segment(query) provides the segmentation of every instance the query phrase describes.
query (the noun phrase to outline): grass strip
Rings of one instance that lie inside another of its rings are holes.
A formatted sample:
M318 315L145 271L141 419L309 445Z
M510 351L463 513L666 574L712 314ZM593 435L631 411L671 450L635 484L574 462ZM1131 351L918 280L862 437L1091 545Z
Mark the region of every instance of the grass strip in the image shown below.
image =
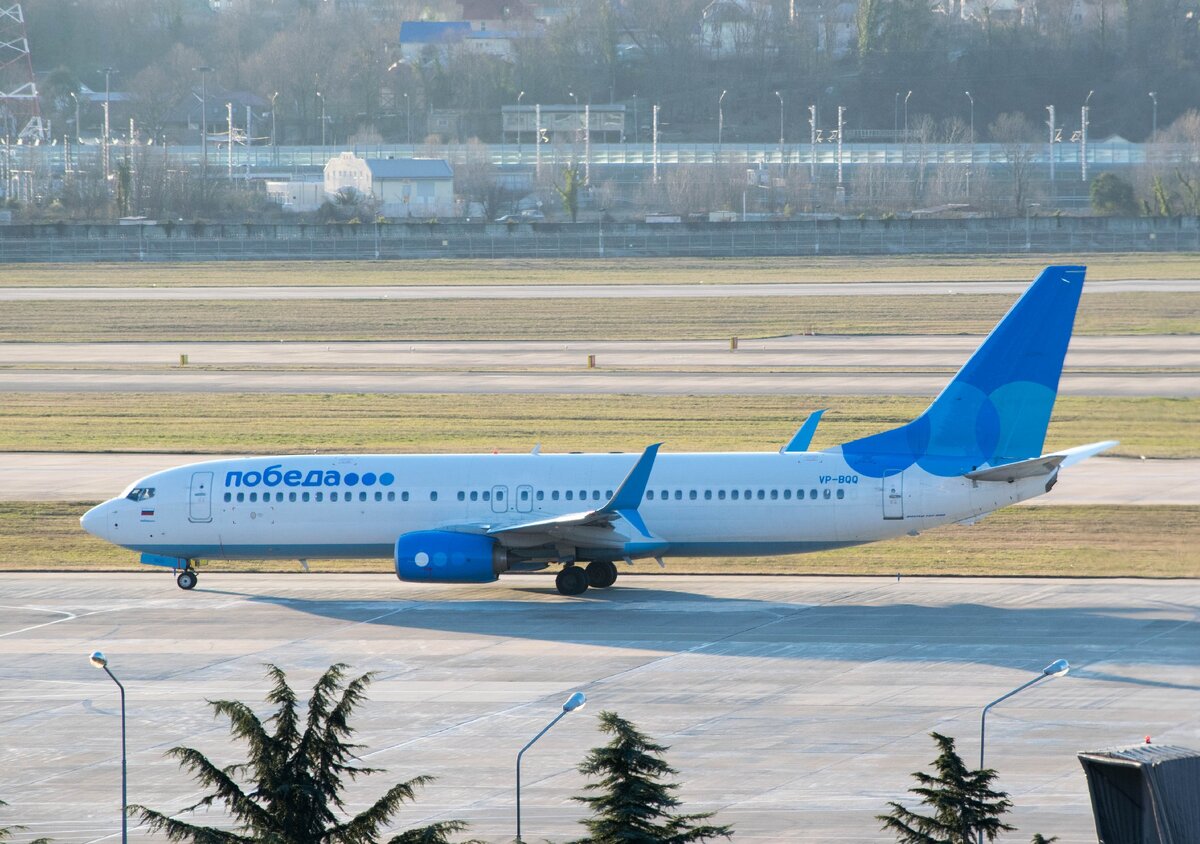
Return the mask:
M505 260L338 261L239 262L234 269L222 262L173 263L169 264L122 263L0 264L0 287L26 287L227 286L565 284L678 284L704 282L738 283L904 281L957 282L982 281L1031 281L1046 264L1087 264L1091 280L1153 279L1158 280L1200 278L1200 256L1189 254L1102 253L1093 255L844 257L742 258L690 258L586 260L541 259Z
M548 451L641 449L646 442L663 439L671 451L775 449L786 442L810 410L828 408L813 444L818 450L914 419L929 404L929 398L874 396L606 396L482 394L424 394L0 393L0 451L259 453L314 452L450 452L525 451L540 441ZM1048 450L1108 439L1122 440L1115 454L1178 458L1200 456L1200 398L1059 397L1045 444Z
M690 573L866 574L1090 577L1095 576L1200 577L1200 507L1019 507L1002 510L972 527L952 525L910 537L855 548L788 557L688 559L669 559L667 572ZM0 570L32 569L63 570L139 569L135 554L85 534L77 521L90 504L83 502L0 502ZM393 570L387 561L311 561L314 572L377 571L384 576ZM205 563L204 570L255 572L297 570L295 562ZM653 562L641 562L630 572L658 572Z
M968 294L951 296L821 296L695 299L691 298L501 300L261 300L147 301L143 302L27 301L5 303L0 323L0 341L51 342L221 340L393 340L653 340L769 337L802 333L845 335L986 334L1013 303L1013 296ZM1117 293L1082 298L1075 331L1081 335L1200 334L1200 293Z

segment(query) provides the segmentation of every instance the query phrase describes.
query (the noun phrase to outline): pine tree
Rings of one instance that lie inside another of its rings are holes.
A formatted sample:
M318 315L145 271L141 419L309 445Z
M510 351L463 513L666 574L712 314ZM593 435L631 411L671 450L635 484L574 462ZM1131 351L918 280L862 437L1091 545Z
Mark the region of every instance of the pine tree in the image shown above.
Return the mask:
M662 757L669 748L656 743L614 712L604 711L599 717L601 731L614 737L606 745L593 749L579 766L579 771L589 777L599 777L584 787L594 795L572 798L592 809L592 816L580 822L588 828L589 835L573 844L682 844L732 836L732 826L704 824L714 813L679 815L669 812L681 803L673 794L679 783L663 783L661 778L675 776L678 772L667 764Z
M877 816L885 830L896 832L898 844L973 844L980 830L988 841L993 841L1002 831L1011 831L1016 828L1002 822L1001 817L1013 806L1006 793L990 788L997 774L993 769L969 770L955 750L954 739L935 732L930 734L941 751L934 763L936 776L916 771L912 775L920 785L909 790L921 798L921 803L934 811L928 816L917 814L897 802L890 802L891 813Z
M348 741L354 730L348 722L374 676L369 673L343 683L347 665L334 664L316 681L303 721L295 694L280 667L267 665L273 686L266 699L277 708L265 723L240 701L209 701L215 714L230 719L232 736L247 744L247 762L219 767L198 750L179 746L168 751L211 792L183 812L222 804L239 825L235 832L190 824L143 806L130 806L130 813L138 816L154 832L163 832L170 841L213 844L375 844L403 803L414 800L417 790L433 779L422 775L393 786L369 808L350 819L340 820L346 780L383 771L354 765L359 746ZM444 844L449 834L466 827L462 821L445 821L390 837L387 844Z

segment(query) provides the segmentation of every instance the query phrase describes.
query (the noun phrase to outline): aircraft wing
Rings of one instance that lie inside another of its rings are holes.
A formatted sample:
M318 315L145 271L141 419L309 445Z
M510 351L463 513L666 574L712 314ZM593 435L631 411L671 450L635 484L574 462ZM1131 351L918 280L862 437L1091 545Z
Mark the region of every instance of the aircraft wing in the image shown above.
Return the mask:
M638 511L661 442L647 447L609 501L598 509L490 527L485 532L500 539L536 536L544 536L554 539L575 540L605 544L630 544L623 540L633 539L637 545L657 545L660 541L650 533ZM619 519L632 527L640 536L628 537L618 534L613 526ZM639 548L640 554L654 549Z

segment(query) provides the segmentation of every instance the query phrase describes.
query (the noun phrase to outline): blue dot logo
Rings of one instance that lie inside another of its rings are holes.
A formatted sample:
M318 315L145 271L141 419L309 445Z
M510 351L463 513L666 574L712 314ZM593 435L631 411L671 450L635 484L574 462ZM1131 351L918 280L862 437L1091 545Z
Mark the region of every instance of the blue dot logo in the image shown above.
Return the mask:
M357 484L359 480L359 476L355 473L348 473L344 475L344 482L349 486L353 486Z
M365 473L362 477L362 482L364 486L373 486L376 481L376 475L373 473Z
M393 474L385 472L380 476L379 481L381 485L386 486L391 486L394 482L395 479Z

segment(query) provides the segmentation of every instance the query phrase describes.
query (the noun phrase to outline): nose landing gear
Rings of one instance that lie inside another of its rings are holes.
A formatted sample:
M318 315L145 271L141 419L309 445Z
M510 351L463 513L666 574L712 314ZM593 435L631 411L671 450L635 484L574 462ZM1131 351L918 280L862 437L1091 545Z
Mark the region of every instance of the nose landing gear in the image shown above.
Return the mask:
M180 572L177 576L177 585L182 589L187 590L191 590L197 585L198 579L197 572L189 567Z

